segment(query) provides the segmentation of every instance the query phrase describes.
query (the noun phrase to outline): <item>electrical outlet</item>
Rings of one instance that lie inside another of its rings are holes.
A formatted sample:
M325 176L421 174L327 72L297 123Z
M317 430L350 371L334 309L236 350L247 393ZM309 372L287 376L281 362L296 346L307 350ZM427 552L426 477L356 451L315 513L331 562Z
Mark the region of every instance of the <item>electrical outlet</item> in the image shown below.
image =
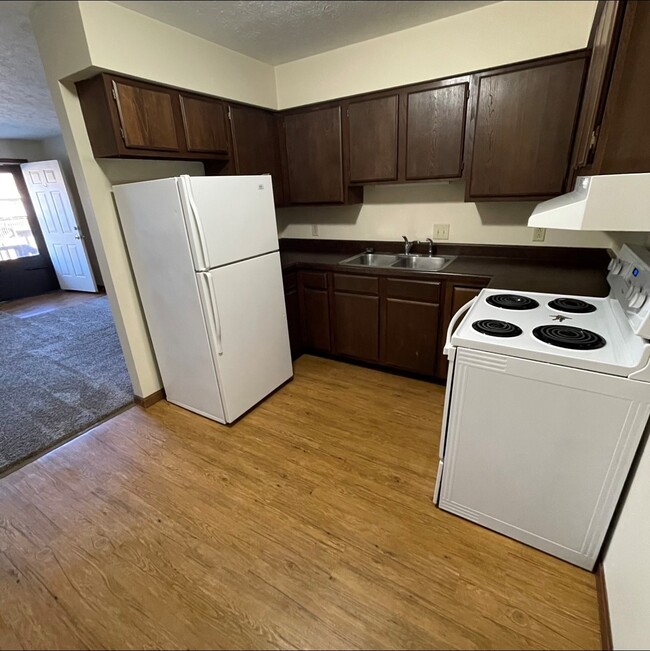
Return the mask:
M545 228L535 227L533 230L532 241L535 242L543 242L545 239L546 230Z
M449 240L449 224L434 224L433 229L433 239L438 240Z
M318 224L312 224L311 228L312 236L314 237L318 237L319 235L319 229Z

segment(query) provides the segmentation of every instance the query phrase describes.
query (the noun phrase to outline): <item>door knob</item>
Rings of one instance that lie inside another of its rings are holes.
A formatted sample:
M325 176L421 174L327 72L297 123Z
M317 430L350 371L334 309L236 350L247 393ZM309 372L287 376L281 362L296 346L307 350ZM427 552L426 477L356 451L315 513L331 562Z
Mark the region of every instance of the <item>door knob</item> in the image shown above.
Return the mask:
M83 235L78 235L74 237L76 238L74 239L76 239L80 240L85 239Z

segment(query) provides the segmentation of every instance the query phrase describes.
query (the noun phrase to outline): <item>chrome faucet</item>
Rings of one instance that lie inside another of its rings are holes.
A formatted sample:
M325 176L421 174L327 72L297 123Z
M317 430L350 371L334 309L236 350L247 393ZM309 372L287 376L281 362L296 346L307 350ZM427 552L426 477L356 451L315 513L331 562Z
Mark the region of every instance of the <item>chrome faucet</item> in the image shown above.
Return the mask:
M428 255L431 256L433 255L433 251L434 243L432 239L433 238L426 238L426 242L428 243Z
M420 243L417 240L409 241L406 235L403 235L402 237L404 241L404 254L408 256L413 246Z

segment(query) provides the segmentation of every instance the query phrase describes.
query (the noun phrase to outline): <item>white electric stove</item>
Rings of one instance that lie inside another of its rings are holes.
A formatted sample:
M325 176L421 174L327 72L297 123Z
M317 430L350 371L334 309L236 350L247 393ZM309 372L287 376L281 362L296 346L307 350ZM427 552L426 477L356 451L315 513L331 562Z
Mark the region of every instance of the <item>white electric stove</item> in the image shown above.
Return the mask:
M650 417L650 254L646 249L624 246L609 268L610 295L605 298L515 292L485 289L452 318L445 348L450 364L434 500L440 507L588 569L593 568L630 467ZM465 314L456 332L453 328Z

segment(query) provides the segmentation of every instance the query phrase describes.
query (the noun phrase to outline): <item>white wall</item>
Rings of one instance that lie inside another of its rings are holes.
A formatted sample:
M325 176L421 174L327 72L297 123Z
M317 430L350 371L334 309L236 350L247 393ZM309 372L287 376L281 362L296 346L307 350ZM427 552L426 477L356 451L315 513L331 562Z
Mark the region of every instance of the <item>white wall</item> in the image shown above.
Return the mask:
M24 159L30 161L43 160L43 150L41 141L33 140L9 139L0 139L0 159L4 158L15 159Z
M401 234L420 241L433 236L433 225L439 223L449 224L449 242L524 245L531 245L532 230L525 225L535 203L526 202L498 202L464 203L464 182L457 181L446 184L380 185L365 187L363 204L348 206L294 207L277 210L280 236L286 238L313 238L312 225L317 225L319 239L350 239L388 241L401 240ZM625 241L644 242L646 235L548 230L543 245L611 247L616 249Z
M609 605L614 649L650 649L650 445L646 445L605 556L604 567Z
M283 108L451 75L586 47L597 2L532 2L502 2L430 23L278 66L275 70L279 107ZM320 238L395 240L403 233L420 240L431 236L434 223L450 223L450 242L535 245L526 223L534 204L506 202L463 203L463 183L455 182L447 185L366 186L363 206L291 208L279 210L280 237L312 237L312 225L317 223ZM644 241L645 237L635 234L573 233L565 231L548 231L545 242L538 245L618 247L622 241Z
M106 289L112 306L118 332L135 392L138 396L148 396L162 387L111 193L112 183L176 175L180 173L203 174L202 164L156 161L96 161L93 155L73 80L81 79L100 68L157 82L274 107L276 102L274 74L271 67L108 2L52 2L36 5L31 14L31 20L72 167Z
M275 70L279 108L283 108L431 79L450 76L485 68L585 47L587 43L597 3L591 0L554 2L540 1L501 2L429 23L277 66Z

